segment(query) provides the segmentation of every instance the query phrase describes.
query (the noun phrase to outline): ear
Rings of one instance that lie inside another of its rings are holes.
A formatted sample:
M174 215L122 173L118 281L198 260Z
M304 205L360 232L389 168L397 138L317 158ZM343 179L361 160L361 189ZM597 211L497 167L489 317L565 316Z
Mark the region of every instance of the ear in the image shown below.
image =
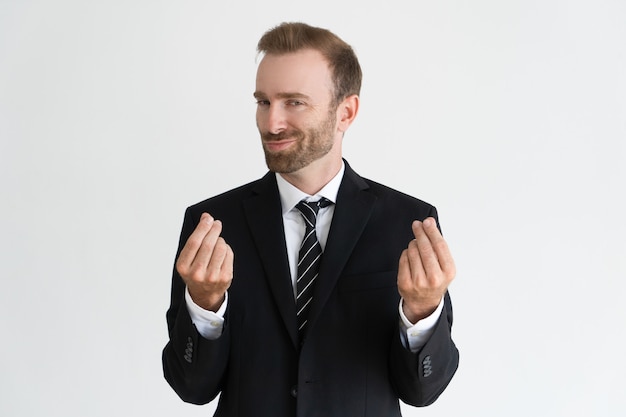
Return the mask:
M340 132L345 133L356 117L358 112L360 102L359 95L354 94L347 97L338 105L337 110L337 128Z

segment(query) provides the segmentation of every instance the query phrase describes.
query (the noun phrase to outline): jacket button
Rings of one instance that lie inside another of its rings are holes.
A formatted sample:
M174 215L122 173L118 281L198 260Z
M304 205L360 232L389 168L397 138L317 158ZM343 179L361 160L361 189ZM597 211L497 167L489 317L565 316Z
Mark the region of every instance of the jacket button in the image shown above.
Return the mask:
M292 397L297 398L297 392L298 394L297 386L293 386L291 389L290 393Z

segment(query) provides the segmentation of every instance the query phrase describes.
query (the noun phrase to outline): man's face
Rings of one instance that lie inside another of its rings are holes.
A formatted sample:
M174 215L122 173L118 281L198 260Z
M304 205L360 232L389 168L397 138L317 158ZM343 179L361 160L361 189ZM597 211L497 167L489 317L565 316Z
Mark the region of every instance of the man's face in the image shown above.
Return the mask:
M324 58L319 52L312 50L304 50L293 53L278 55L266 55L259 65L257 73L255 97L258 103L256 116L257 126L261 135L267 165L270 170L279 173L292 173L329 154L333 148L338 137L336 107L331 105L333 87L330 70Z

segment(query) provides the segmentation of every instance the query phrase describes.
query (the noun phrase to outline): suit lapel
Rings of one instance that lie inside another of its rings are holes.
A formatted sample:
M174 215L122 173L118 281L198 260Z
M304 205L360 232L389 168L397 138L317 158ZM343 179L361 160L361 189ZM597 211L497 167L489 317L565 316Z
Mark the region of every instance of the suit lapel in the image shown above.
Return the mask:
M366 191L368 187L367 183L352 170L345 161L346 169L338 194L334 213L325 250L322 259L319 278L316 285L309 317L309 330L314 326L324 305L327 301L344 267L363 231L371 215L377 197Z
M247 220L261 260L265 270L268 282L283 320L294 346L298 346L296 311L285 243L281 204L274 173L268 173L257 185L255 189L255 195L243 201L243 205Z

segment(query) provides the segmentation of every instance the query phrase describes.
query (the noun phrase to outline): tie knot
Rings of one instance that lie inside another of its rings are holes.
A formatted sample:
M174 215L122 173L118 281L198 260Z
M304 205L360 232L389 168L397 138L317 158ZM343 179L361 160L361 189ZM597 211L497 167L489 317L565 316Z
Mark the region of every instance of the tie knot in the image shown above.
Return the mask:
M308 225L314 225L316 221L316 217L318 212L320 208L327 207L333 203L329 200L322 197L320 200L314 201L309 202L305 200L301 200L295 207L300 211L302 215L305 219Z

